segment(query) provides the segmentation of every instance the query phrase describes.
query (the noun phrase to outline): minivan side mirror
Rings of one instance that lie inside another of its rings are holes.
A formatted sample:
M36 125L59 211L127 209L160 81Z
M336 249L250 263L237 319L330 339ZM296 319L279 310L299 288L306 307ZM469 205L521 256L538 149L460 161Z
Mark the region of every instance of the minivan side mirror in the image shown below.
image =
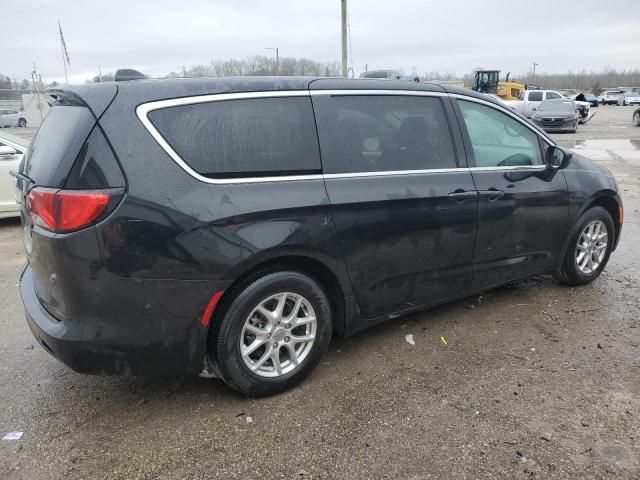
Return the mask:
M555 146L551 146L546 150L545 160L545 164L547 168L552 170L556 170L564 166L567 161L572 157L572 153Z
M14 155L18 153L17 150L11 147L7 146L0 146L0 156L9 156Z

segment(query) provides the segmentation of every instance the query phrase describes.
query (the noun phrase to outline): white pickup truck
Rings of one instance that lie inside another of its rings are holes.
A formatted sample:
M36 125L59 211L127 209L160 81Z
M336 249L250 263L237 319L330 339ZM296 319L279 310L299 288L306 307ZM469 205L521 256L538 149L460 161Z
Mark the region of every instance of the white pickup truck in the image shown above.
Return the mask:
M518 100L507 101L503 101L506 105L522 114L529 119L543 100L553 100L566 99L563 95L558 92L550 90L526 90L521 93ZM586 114L588 114L590 107L590 102L584 102L576 101L576 107L584 107L586 110Z

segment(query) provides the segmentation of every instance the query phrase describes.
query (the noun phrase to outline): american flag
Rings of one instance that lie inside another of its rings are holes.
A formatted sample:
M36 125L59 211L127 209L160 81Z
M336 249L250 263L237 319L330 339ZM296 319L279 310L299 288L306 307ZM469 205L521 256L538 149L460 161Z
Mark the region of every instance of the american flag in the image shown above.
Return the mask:
M58 22L60 37L60 39L64 54L68 65L70 65L70 61L69 56L64 38L59 21Z

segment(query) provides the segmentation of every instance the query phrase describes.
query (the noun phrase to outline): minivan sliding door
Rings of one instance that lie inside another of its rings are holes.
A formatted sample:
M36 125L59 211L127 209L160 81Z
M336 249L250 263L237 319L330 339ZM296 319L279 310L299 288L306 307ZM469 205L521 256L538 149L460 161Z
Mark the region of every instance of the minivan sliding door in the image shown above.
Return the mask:
M472 278L472 256L476 232L477 198L470 172L467 168L458 168L456 148L443 103L448 100L437 96L357 93L311 91L317 123L325 181L344 258L362 315L369 319L450 297L468 291Z

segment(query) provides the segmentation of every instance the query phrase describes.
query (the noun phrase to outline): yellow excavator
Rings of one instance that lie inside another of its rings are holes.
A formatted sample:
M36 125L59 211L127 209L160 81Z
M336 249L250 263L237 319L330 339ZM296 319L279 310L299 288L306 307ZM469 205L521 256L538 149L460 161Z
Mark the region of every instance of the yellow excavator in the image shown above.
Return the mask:
M477 92L497 95L503 100L517 100L520 94L526 89L525 85L514 81L510 81L510 72L506 76L506 81L500 82L500 70L480 69L476 69L474 73L474 83L472 89Z

